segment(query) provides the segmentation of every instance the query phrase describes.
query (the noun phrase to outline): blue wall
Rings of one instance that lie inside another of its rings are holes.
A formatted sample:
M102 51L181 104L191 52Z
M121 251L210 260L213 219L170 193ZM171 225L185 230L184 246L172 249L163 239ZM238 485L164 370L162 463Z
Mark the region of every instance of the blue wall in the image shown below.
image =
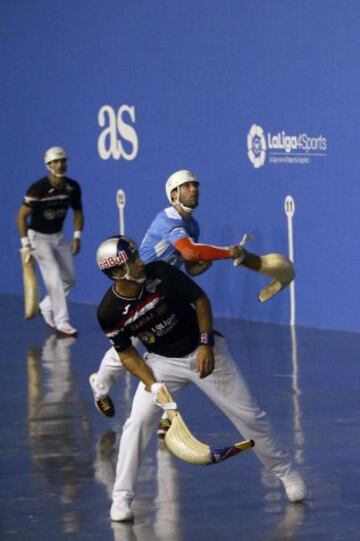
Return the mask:
M86 216L86 230L81 253L76 260L78 283L72 294L72 300L97 302L109 283L96 269L94 255L97 245L120 226L114 197L119 187L127 192L126 231L139 242L152 218L166 203L163 184L170 173L179 168L193 169L201 180L201 203L197 213L204 242L227 244L237 242L245 231L255 236L249 248L258 253L288 250L288 225L284 210L284 197L291 193L297 205L293 223L296 282L296 320L299 325L358 331L360 327L358 278L360 271L359 244L356 237L360 228L359 205L359 49L360 3L356 0L335 1L231 0L164 1L80 0L3 0L0 5L1 39L2 242L3 248L0 260L0 292L21 293L22 287L15 217L26 187L45 173L42 162L43 150L54 144L64 146L70 155L69 175L81 182ZM255 295L267 280L224 261L217 263L200 281L210 295L217 315L283 323L289 322L289 290L264 305L259 305ZM254 137L247 137L254 123L259 127ZM293 146L285 151L284 142Z

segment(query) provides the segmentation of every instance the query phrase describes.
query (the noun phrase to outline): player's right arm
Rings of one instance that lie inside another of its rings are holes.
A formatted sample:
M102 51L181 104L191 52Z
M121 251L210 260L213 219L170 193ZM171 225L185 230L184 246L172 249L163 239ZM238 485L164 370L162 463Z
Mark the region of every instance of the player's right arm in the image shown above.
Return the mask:
M187 273L191 276L195 276L199 275L203 273L211 267L212 263L212 261L187 261L185 262L185 266Z
M243 250L242 247L238 245L227 247L219 247L207 244L197 243L187 236L181 238L174 243L175 248L180 252L185 261L209 262L210 261L222 259L235 259L240 258Z
M18 212L17 217L17 228L21 239L22 238L27 237L27 221L28 217L32 214L32 209L26 205L22 204Z
M151 369L145 362L131 342L131 337L122 319L126 314L129 307L125 302L115 298L112 288L105 294L97 310L97 315L98 321L105 335L109 338L112 345L117 352L120 361L127 370L145 384L146 390L150 391L151 386L156 380Z
M151 385L156 382L156 380L151 369L144 361L137 351L132 345L126 349L119 352L118 353L121 362L129 372L143 382L147 391L150 391Z
M18 212L17 217L17 227L20 237L21 244L22 248L21 250L24 258L25 263L30 262L32 257L31 249L31 245L27 233L28 228L27 223L28 218L32 213L32 209L26 205L22 204Z

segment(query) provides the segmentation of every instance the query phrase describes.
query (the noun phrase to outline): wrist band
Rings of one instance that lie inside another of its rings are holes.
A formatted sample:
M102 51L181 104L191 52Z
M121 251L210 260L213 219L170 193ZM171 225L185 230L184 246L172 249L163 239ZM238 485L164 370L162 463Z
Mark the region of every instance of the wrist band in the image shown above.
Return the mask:
M26 235L25 237L21 237L21 244L23 248L28 247L30 247L30 243L28 238Z
M211 332L201 332L200 335L199 345L205 345L213 347L215 343L214 338L214 334Z
M77 231L74 231L73 238L76 239L81 239L81 234L83 233L79 230L75 230Z

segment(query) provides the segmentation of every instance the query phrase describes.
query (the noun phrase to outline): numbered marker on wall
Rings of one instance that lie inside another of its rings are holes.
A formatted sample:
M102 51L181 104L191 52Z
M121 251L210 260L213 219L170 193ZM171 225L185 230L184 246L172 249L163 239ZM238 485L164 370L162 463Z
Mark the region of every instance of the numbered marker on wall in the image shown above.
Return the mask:
M120 235L125 235L125 220L124 211L126 203L126 198L124 189L118 189L116 195L116 203L119 210L119 231ZM126 371L126 380L124 392L124 398L126 403L130 405L131 391L131 383L130 372Z
M121 235L125 235L125 230L124 211L126 203L126 198L124 190L120 189L119 189L116 194L116 201L119 211L119 230Z
M302 414L301 416L300 399L301 391L299 387L297 343L295 320L295 297L294 282L292 282L290 286L290 309L291 313L290 317L292 354L292 378L294 425L295 444L296 448L295 459L297 463L303 463L303 449L305 438L301 420ZM293 226L293 219L295 212L295 202L292 196L288 195L285 199L284 206L285 213L287 217L288 227L289 258L293 261L294 257Z
M288 242L289 258L294 264L294 253L293 230L293 219L295 212L295 203L294 199L291 195L287 195L284 202L284 207L285 213L287 217L288 235ZM295 325L295 285L293 280L290 285L290 325Z

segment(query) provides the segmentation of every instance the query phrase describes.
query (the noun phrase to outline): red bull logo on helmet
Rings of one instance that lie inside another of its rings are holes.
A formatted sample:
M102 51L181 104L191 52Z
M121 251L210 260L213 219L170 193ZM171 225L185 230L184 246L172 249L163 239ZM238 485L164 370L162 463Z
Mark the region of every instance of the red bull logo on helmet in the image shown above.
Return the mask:
M124 264L129 259L125 251L123 250L119 252L118 253L116 257L110 256L107 257L102 260L99 264L99 266L101 270L110 268Z

